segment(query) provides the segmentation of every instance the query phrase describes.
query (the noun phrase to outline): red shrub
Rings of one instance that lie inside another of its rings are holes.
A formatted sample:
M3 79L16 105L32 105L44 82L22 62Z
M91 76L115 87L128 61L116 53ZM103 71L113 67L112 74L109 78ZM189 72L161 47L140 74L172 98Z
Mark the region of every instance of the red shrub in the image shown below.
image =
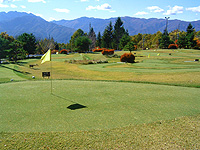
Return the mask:
M137 45L134 45L135 49L133 50L137 50Z
M68 54L68 50L64 49L63 48L60 52L60 54Z
M55 54L60 51L57 50L52 50L51 53L53 54Z
M197 45L200 49L200 40L197 40Z
M134 63L135 61L135 56L131 53L125 53L121 56L120 61L123 62Z
M94 52L101 52L106 49L104 48L97 47L92 50Z
M106 49L102 51L102 54L105 55L113 55L114 53L114 49L112 49L108 50L110 49Z
M170 44L168 47L168 49L177 49L178 47L178 45L176 44Z

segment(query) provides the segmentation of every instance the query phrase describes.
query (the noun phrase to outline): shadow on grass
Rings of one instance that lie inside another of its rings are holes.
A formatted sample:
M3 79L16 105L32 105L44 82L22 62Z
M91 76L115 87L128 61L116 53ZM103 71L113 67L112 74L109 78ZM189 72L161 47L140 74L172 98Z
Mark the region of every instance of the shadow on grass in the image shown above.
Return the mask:
M24 72L16 70L17 69L10 68L6 66L0 65L0 67L1 67L12 70L19 73L26 74L31 74L28 72Z
M73 104L68 106L67 108L71 110L75 110L85 108L87 108L87 106L82 105L70 100L65 98L58 95L56 95L52 93L52 95L56 97L70 102L75 103Z

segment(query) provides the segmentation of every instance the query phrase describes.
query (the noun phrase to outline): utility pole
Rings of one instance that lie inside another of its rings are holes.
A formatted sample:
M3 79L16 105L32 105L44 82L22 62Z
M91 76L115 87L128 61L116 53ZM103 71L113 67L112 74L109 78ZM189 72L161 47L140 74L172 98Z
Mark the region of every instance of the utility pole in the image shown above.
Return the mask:
M179 33L180 23L178 24L177 35L177 39L179 39Z
M167 32L168 23L168 19L171 17L165 17L166 21L166 30Z

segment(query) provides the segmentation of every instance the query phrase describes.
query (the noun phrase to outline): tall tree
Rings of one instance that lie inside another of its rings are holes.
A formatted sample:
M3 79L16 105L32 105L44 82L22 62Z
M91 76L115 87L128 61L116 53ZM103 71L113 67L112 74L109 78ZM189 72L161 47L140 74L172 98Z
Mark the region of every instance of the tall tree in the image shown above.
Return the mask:
M186 30L187 31L186 36L186 48L191 49L192 48L196 45L196 41L194 40L195 34L195 30L191 23L190 22Z
M81 36L77 38L76 37L75 44L75 51L80 52L87 52L89 49L89 45L93 42L86 36Z
M120 17L118 17L114 26L113 39L114 43L114 47L115 49L119 49L119 46L120 40L126 32L124 28L123 23Z
M23 44L23 48L28 54L29 57L29 54L34 54L36 51L36 40L35 36L31 33L32 34L24 33L23 34L17 37L17 40L22 42Z
M172 42L171 43L170 38L167 30L165 29L161 37L160 42L160 46L159 44L160 48L167 49L168 47Z
M71 37L70 43L69 44L70 46L69 47L71 51L73 51L75 47L75 41L78 37L83 36L85 35L84 31L80 29L78 29L78 30L74 32L74 33Z
M183 32L180 32L178 40L178 47L181 48L186 48L186 42L187 44L186 39L186 32L182 31Z
M0 62L1 64L1 60L2 58L6 58L6 57L8 53L7 53L9 48L9 44L13 42L14 40L14 38L13 37L8 35L6 32L2 32L0 35Z
M119 48L120 50L124 48L131 40L131 37L129 35L125 34L124 34L122 38L120 40Z
M90 52L94 47L95 49L96 43L96 35L93 28L90 26L90 30L88 36L91 41L91 43L89 47Z
M52 50L55 49L55 42L53 38L49 39L44 38L46 39L39 41L38 45L37 46L38 51L41 51L41 53L45 53L46 52L50 49Z
M99 31L96 42L96 46L101 47L102 45L102 40L101 33Z
M104 31L102 38L102 47L107 48L112 48L113 36L113 28L112 23L111 21Z
M133 51L137 48L135 46L136 44L132 41L130 41L124 48L124 50L126 50L130 51L130 54L132 50Z
M16 60L23 59L26 57L26 53L27 53L23 48L23 42L16 40L14 40L10 45L9 43L9 47L8 54L9 60L12 60L16 62L18 61Z

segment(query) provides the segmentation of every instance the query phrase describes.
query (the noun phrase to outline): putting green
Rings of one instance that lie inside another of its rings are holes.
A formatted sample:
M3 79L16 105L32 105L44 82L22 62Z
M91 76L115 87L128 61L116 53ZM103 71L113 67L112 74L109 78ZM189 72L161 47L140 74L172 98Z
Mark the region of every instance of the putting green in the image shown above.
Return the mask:
M0 109L0 131L19 132L36 132L59 131L72 131L97 129L114 128L162 120L167 120L183 116L199 114L200 112L200 103L199 99L200 95L200 89L198 88L179 87L171 86L147 84L128 83L120 82L85 81L71 80L53 80L53 94L50 93L51 81L29 81L0 84L0 98L1 102Z

